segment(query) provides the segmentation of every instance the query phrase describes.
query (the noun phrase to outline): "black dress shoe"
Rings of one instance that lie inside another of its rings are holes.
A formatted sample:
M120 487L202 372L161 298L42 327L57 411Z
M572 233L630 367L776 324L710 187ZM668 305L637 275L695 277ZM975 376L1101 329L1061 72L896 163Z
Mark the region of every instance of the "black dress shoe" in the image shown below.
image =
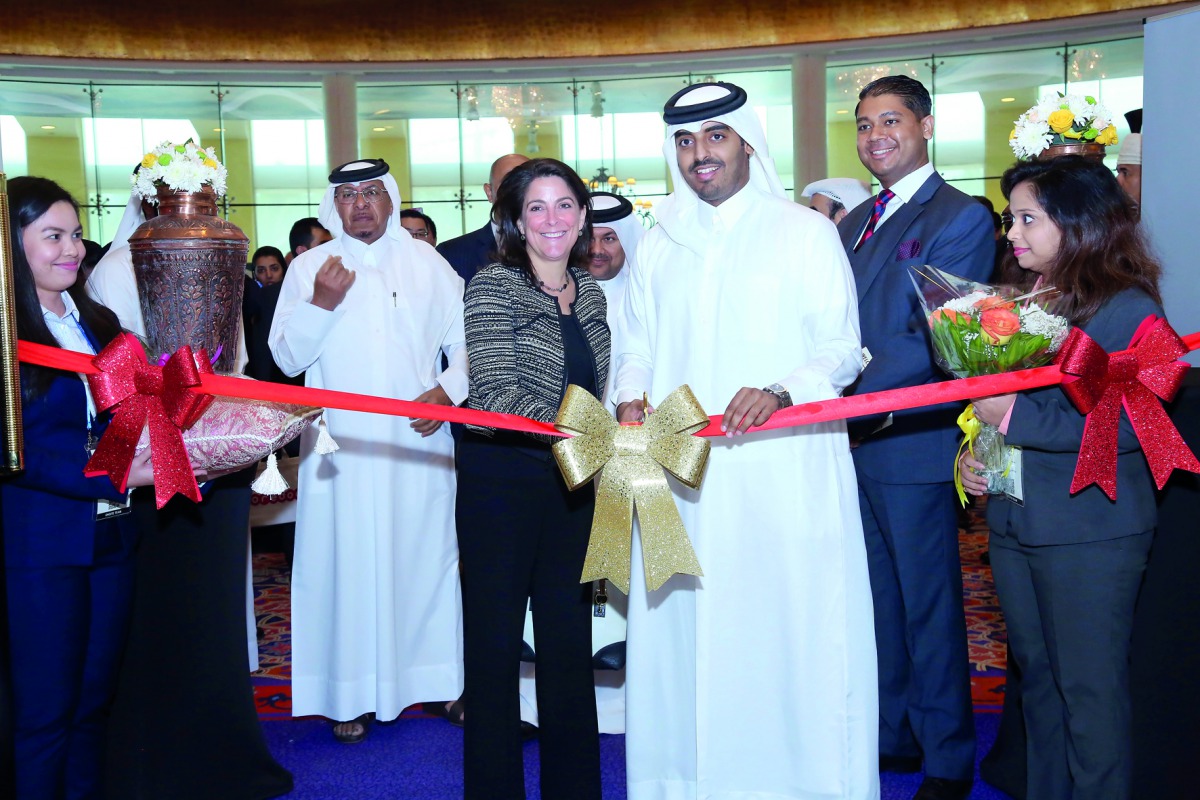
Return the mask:
M971 792L974 780L968 779L951 779L926 776L917 792L912 800L967 800Z
M920 771L922 766L922 760L920 756L897 756L881 755L879 758L879 766L880 772L906 773L915 773Z

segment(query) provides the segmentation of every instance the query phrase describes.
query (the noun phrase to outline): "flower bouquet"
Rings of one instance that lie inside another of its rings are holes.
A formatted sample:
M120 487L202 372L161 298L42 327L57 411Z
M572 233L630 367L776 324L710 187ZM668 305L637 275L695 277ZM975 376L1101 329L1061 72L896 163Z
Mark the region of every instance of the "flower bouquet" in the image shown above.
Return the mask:
M1118 144L1118 137L1111 112L1091 96L1067 95L1059 92L1054 95L1048 95L1018 118L1010 135L1010 145L1018 159L1034 159L1051 146L1073 145L1093 143L1104 146Z
M1012 286L991 285L968 280L929 266L910 268L910 275L927 316L936 361L941 368L958 378L995 374L1041 366L1051 361L1069 332L1069 323L1063 318L1052 313L1060 293L1052 287L1036 287L1026 294ZM968 405L958 421L966 436L963 444L986 468L981 474L987 478L989 494L1013 493L1013 470L1017 448L1006 446L999 430L976 419L973 406ZM966 500L955 458L955 483L962 503Z
M157 188L162 185L178 192L199 192L205 184L211 186L218 198L226 193L227 169L217 159L213 147L202 148L189 138L184 144L175 144L166 140L144 156L140 167L130 178L134 193L152 203L157 203Z

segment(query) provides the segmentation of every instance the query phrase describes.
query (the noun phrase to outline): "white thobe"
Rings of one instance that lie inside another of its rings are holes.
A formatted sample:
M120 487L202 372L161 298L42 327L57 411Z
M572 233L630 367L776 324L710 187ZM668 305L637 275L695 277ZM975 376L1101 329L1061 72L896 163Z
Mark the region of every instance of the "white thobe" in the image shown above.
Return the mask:
M314 454L315 426L304 433L299 477L296 543L292 582L293 714L299 716L317 714L346 721L373 710L381 720L393 719L414 702L456 699L462 690L461 602L454 511L456 488L452 438L447 424L425 439L412 429L407 418L330 409L325 412L328 430L341 449L329 455ZM429 245L413 240L403 243L387 235L369 245L345 235L296 257L286 275L268 339L278 366L288 375L306 371L306 386L411 400L439 383L455 404L466 399L468 377L463 322L463 282ZM333 254L357 275L344 300L331 312L311 304L316 269ZM439 375L441 353L449 358L449 368Z
M691 490L672 480L676 501L705 577L677 575L652 594L646 591L640 547L635 541L629 609L627 680L627 775L630 800L878 798L876 665L872 604L855 477L844 422L832 422L714 440L701 490ZM784 384L796 403L834 399L860 370L860 345L853 278L834 226L823 216L750 185L715 209L702 202L696 213L702 241L683 246L660 224L642 239L624 310L625 326L617 359L616 400L624 402L649 393L652 406L686 382L709 414L721 414L739 388Z

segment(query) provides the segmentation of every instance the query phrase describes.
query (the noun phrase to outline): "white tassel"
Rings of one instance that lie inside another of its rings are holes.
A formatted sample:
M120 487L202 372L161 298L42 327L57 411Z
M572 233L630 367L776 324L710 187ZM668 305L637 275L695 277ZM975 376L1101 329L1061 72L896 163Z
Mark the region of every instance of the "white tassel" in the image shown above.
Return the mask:
M251 485L252 491L261 495L270 496L276 496L288 490L289 486L279 470L276 456L273 451L268 457L265 469L255 480Z
M319 455L325 455L330 454L340 449L339 446L329 433L327 427L323 414L318 423L318 433L317 440L314 447L314 452Z

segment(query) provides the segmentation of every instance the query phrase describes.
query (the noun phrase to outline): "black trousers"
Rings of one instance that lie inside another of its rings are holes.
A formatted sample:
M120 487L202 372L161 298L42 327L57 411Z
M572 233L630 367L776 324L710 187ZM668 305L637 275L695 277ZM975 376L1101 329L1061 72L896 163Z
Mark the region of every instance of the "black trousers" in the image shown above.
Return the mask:
M523 625L527 601L531 599L536 641L537 696L540 728L541 796L547 800L600 800L599 743L591 655L590 586L579 583L595 501L591 486L568 492L547 447L537 447L533 440L505 437L497 442L467 431L458 449L457 524L463 587L465 687L465 796L466 800L525 798L518 686Z

